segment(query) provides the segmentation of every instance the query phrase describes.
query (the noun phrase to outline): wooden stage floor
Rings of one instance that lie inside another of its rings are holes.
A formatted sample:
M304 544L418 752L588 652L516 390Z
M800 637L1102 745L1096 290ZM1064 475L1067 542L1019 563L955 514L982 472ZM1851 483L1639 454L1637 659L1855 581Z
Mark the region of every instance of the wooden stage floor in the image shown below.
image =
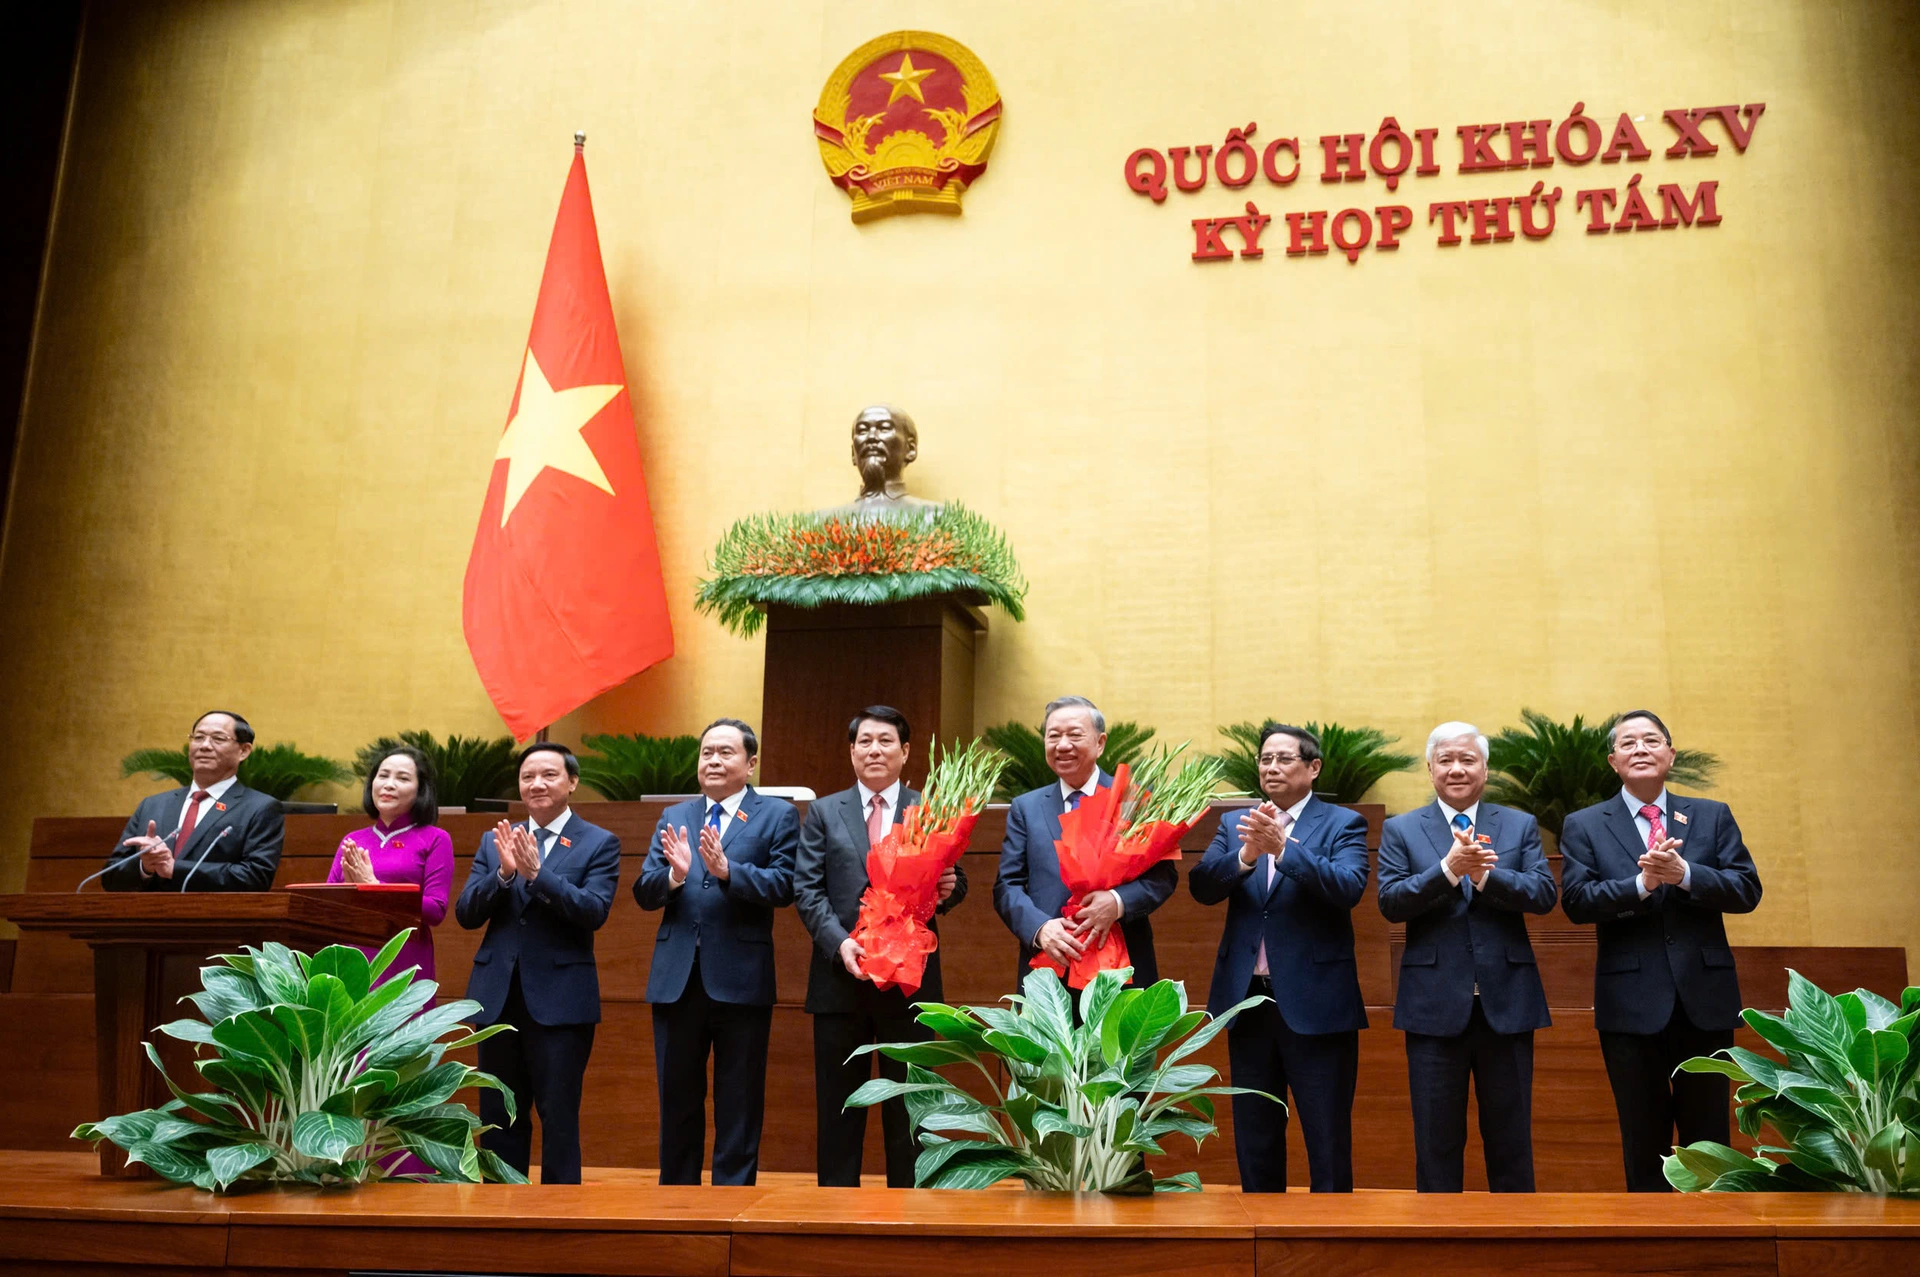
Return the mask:
M801 1175L770 1176L755 1188L659 1187L649 1172L589 1170L585 1185L542 1187L390 1185L359 1192L259 1191L223 1198L148 1181L102 1179L86 1153L0 1152L0 1272L71 1276L222 1273L303 1277L344 1273L872 1275L933 1272L1146 1275L1259 1273L1330 1277L1383 1272L1431 1277L1527 1270L1554 1274L1713 1274L1717 1277L1837 1277L1920 1272L1920 1203L1853 1196L1717 1195L1638 1197L1610 1193L1429 1197L1401 1191L1364 1191L1350 1196L1242 1195L1235 1188L1149 1199L1076 1198L1000 1189L977 1192L815 1188Z

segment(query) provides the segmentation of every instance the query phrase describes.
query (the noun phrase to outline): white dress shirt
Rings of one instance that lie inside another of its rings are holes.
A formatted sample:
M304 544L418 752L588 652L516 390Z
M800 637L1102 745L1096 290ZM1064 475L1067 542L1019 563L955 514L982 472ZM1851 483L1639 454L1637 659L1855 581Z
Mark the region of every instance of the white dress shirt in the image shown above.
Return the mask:
M882 797L881 838L885 837L894 825L899 804L902 784L897 780L881 791L874 791L857 781L856 786L859 796L863 821L871 810L876 792Z
M223 780L207 786L204 791L207 795L197 806L195 813L195 829L199 829L213 805L237 782L237 776L229 776ZM164 837L173 841L184 826L189 803L183 800L180 819ZM149 878L153 876L142 862L139 867L142 878ZM172 841L172 850L176 858L185 850ZM198 787L196 783L189 783L187 799Z
M1443 800L1436 799L1451 836L1455 817L1465 813L1470 823L1477 831L1477 818L1478 800L1462 812L1452 808ZM1457 887L1462 880L1445 864L1444 857L1442 863L1443 872L1450 884Z
M1649 846L1652 829L1651 822L1639 813L1643 804L1623 787L1621 797L1628 807L1640 837L1640 845L1644 848ZM1669 796L1664 786L1652 803L1659 809L1663 828L1669 838L1673 837L1671 822L1669 816ZM1639 873L1634 880L1639 897L1644 900L1652 895L1652 888L1648 885L1644 873ZM1690 865L1683 865L1683 877L1678 885L1681 890L1690 890Z
M723 838L743 802L745 791L745 786L718 802L706 796L703 808L703 828L707 820L711 819L715 806L721 810L717 831ZM694 864L700 861L698 846L700 834L695 831L688 831ZM670 890L684 885L685 876L675 877L670 868L669 883Z

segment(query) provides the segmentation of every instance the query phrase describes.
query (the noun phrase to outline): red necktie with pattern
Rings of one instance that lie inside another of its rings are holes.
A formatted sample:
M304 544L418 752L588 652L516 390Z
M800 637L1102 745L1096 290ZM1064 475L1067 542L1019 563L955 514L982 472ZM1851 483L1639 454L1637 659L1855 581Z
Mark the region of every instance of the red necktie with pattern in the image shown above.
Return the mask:
M1647 846L1650 851L1667 838L1660 809L1656 804L1648 803L1639 808L1639 813L1650 825Z
M883 840L884 820L886 805L884 794L875 793L871 800L867 824L870 847L877 846Z
M174 843L173 853L177 856L183 853L195 829L199 805L211 795L206 790L194 789L189 797L183 815L183 819Z

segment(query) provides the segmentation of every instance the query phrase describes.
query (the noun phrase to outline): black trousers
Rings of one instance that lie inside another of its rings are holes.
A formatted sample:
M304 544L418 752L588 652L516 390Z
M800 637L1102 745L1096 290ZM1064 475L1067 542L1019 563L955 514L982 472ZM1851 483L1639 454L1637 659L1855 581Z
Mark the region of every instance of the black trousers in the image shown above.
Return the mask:
M595 1035L595 1024L544 1025L537 1022L527 1008L516 968L499 1022L512 1025L515 1031L494 1036L478 1045L478 1068L499 1078L513 1093L517 1118L508 1126L504 1099L492 1089L480 1090L480 1117L496 1129L482 1135L482 1145L524 1174L529 1171L534 1111L538 1111L541 1129L541 1182L547 1184L579 1184L582 1164L579 1119L583 1082Z
M868 1111L868 1107L844 1108L846 1099L871 1077L876 1059L882 1077L904 1082L908 1066L875 1053L848 1058L853 1051L866 1044L929 1040L931 1033L911 1018L857 1013L816 1013L812 1018L816 1099L816 1163L818 1185L859 1187ZM895 1098L881 1104L888 1187L913 1188L917 1146L903 1099Z
M1676 998L1672 1016L1663 1030L1652 1035L1602 1031L1599 1039L1618 1114L1627 1187L1630 1192L1670 1192L1661 1163L1676 1143L1684 1145L1703 1140L1726 1144L1730 1142L1729 1081L1724 1075L1675 1073L1680 1062L1732 1046L1735 1037L1731 1030L1705 1030L1695 1027Z
M1504 1035L1491 1029L1476 996L1467 1029L1456 1036L1405 1034L1416 1149L1416 1186L1420 1192L1459 1192L1463 1190L1468 1080L1471 1076L1490 1189L1494 1192L1533 1192L1535 1183L1531 1139L1531 1098L1533 1063L1533 1031Z
M1351 1115L1357 1081L1358 1031L1311 1035L1294 1033L1271 1001L1242 1012L1227 1029L1231 1085L1261 1090L1283 1099L1290 1089L1306 1146L1311 1186L1313 1192L1351 1192L1353 1188ZM1287 1110L1257 1095L1232 1096L1232 1119L1242 1192L1285 1192L1287 1183ZM1255 976L1247 996L1272 996L1268 978Z
M713 1061L715 1133L711 1181L717 1185L754 1185L764 1114L765 1084L772 1007L715 1002L705 991L697 956L681 998L672 1003L653 1005L652 1014L660 1112L660 1184L700 1185L709 1053Z

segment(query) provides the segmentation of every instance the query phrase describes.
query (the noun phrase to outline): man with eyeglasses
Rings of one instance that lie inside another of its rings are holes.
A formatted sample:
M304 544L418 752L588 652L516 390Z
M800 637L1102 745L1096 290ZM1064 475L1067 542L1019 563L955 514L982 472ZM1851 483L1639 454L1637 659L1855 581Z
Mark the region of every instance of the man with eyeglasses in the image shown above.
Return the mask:
M138 805L100 877L106 890L162 892L208 891L257 892L270 890L281 858L285 820L278 800L242 785L236 777L240 765L251 752L256 734L244 718L228 711L208 711L194 723L186 749L192 784L148 797Z
M1676 1143L1730 1142L1728 1079L1722 1075L1676 1073L1681 1061L1731 1047L1743 1002L1723 916L1754 911L1763 893L1757 871L1727 804L1669 793L1665 785L1676 758L1669 731L1653 711L1633 710L1617 719L1610 730L1609 763L1624 785L1617 796L1567 816L1561 839L1564 910L1572 922L1596 925L1595 1022L1615 1099L1628 1191L1669 1192L1661 1161Z
M1020 943L1016 988L1031 970L1031 959L1042 950L1064 966L1101 941L1115 924L1122 928L1133 969L1133 983L1146 987L1159 979L1149 915L1171 895L1179 880L1176 863L1164 860L1115 890L1094 893L1071 919L1061 916L1070 894L1061 877L1055 845L1061 834L1061 817L1098 788L1110 787L1113 777L1097 766L1107 738L1104 715L1085 697L1065 696L1047 704L1041 729L1048 763L1058 781L1016 797L1009 807L994 894L995 909Z
M793 871L800 827L793 803L756 792L747 782L757 762L757 736L745 721L722 717L701 733L697 775L702 794L663 812L633 891L642 909L662 911L645 996L651 1007L660 1117L660 1184L700 1185L709 1054L712 1059L715 1130L712 1159L713 1184L752 1185L756 1182L775 982L773 911L794 901Z
M1357 1077L1359 1031L1368 1023L1358 977L1350 912L1363 896L1369 870L1365 818L1351 810L1320 800L1311 791L1323 765L1319 739L1301 727L1267 722L1261 729L1257 775L1265 800L1254 808L1226 813L1209 848L1189 873L1189 890L1203 906L1228 902L1227 919L1213 974L1207 1010L1217 1017L1247 997L1268 999L1238 1016L1227 1030L1231 1084L1282 1098L1290 1088L1306 1145L1312 1191L1353 1191L1351 1116ZM1242 1192L1285 1192L1287 1182L1286 1108L1258 1095L1233 1096L1233 1125Z

